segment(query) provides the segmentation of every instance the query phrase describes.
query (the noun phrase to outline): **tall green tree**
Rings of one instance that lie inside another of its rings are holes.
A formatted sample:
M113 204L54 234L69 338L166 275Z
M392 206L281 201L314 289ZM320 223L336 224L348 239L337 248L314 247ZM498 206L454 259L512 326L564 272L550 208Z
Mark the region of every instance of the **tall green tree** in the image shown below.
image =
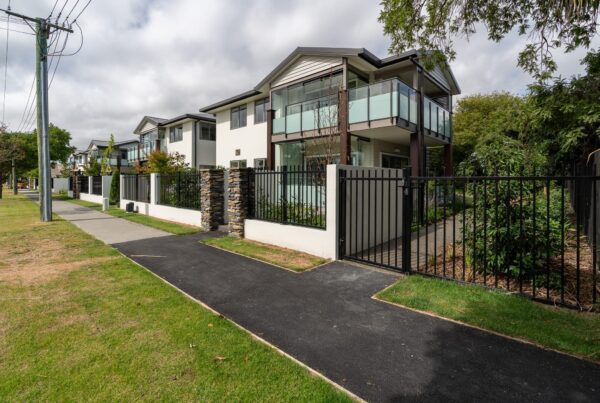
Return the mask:
M454 41L456 37L469 37L481 27L487 29L488 39L497 42L501 41L511 31L516 30L519 34L528 38L527 43L518 56L518 65L531 75L540 81L548 79L557 67L552 55L552 49L563 48L568 52L580 47L589 47L591 40L596 34L600 0L505 0L501 1L489 0L477 1L455 0L383 0L379 21L384 25L384 33L391 38L390 52L400 53L412 48L430 51L427 64L455 59Z
M487 136L496 136L509 137L513 139L519 138L523 125L525 100L521 97L503 92L504 93L478 94L462 98L458 101L453 118L453 157L455 164L459 164L472 154L478 143Z
M114 148L114 136L115 135L111 134L107 147L103 152L101 162L101 175L108 175L112 173L112 168L110 163L110 159L112 155Z
M573 164L585 163L591 153L600 147L600 51L592 51L581 61L585 68L585 75L573 76L569 79L557 78L547 85L539 84L530 86L530 94L528 98L526 114L528 125L523 132L521 138L524 143L534 145L549 158L550 165L558 172L568 171Z
M17 165L25 156L25 151L22 140L15 134L9 133L0 133L0 198L2 198L3 183L5 178L12 169L12 164L14 160Z

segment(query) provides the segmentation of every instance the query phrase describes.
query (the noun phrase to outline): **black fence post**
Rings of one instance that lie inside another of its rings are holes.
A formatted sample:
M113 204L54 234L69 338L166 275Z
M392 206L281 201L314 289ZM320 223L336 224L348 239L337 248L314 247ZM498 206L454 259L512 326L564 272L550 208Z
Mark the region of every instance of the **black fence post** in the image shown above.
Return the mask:
M409 169L403 169L402 209L402 270L409 273L411 270L411 239L412 217L412 189L410 173ZM417 260L420 258L417 255ZM418 232L416 236L419 236Z
M338 257L343 258L346 254L346 206L347 202L346 197L346 175L347 173L345 169L339 169L339 179L338 183L339 193L338 216L339 224L339 235L338 233L339 246Z
M176 189L177 187L176 198L176 206L178 207L180 206L181 190L181 172L178 172L177 177L177 184Z
M287 171L287 166L282 166L282 219L283 223L287 223L288 219L288 196L287 191L288 193L287 186L288 182Z
M139 199L139 174L136 174L135 178L135 200L138 201Z

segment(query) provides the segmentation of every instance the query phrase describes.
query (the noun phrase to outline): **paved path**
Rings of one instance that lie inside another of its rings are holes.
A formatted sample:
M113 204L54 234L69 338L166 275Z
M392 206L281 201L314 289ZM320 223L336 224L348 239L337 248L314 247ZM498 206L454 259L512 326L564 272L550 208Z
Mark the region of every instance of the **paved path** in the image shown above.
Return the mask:
M166 280L355 393L368 401L399 401L600 402L600 365L541 349L533 346L373 300L370 296L395 281L394 275L339 262L335 262L304 274L296 274L198 243L201 238L216 234L198 234L187 236L151 236L145 239L129 241L113 245L118 249ZM84 213L80 207L70 204L70 209L56 203L55 207L66 219L81 217ZM96 230L91 224L80 227L94 235Z
M170 236L171 234L166 232L96 211L92 209L64 201L53 200L52 204L54 213L71 222L81 229L108 244L113 244L144 239ZM24 195L36 201L39 194L32 192L23 192Z

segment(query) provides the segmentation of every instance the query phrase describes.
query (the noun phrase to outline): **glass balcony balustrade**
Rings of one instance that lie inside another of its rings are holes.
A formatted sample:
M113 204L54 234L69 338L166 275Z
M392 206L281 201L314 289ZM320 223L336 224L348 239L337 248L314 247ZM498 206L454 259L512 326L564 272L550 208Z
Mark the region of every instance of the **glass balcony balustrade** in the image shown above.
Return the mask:
M392 118L398 118L413 124L418 124L418 92L398 79L395 78L348 89L348 115L349 123L352 124ZM319 129L337 125L338 117L338 96L329 96L285 106L285 115L273 118L273 134L294 133ZM450 112L425 96L424 101L424 127L433 133L446 137L451 137Z

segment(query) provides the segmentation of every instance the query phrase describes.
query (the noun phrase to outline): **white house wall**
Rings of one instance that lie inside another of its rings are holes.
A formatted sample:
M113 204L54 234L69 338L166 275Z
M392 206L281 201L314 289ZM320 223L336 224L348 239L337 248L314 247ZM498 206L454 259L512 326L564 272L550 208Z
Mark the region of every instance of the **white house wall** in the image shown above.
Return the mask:
M190 168L192 165L192 158L193 150L192 146L193 128L193 122L187 122L180 125L183 126L183 133L182 140L177 142L171 143L169 139L169 133L171 128L181 126L177 125L170 126L165 128L165 137L164 139L166 147L167 153L171 154L176 152L181 155L185 156L185 163L189 164Z
M230 109L218 112L216 116L217 124L216 133L217 137L216 160L216 166L229 167L232 160L247 160L247 167L254 167L254 159L262 158L263 159L267 157L267 122L254 124L254 102L249 102L247 105L247 126L231 130L230 127ZM240 150L240 155L236 155L236 150Z

